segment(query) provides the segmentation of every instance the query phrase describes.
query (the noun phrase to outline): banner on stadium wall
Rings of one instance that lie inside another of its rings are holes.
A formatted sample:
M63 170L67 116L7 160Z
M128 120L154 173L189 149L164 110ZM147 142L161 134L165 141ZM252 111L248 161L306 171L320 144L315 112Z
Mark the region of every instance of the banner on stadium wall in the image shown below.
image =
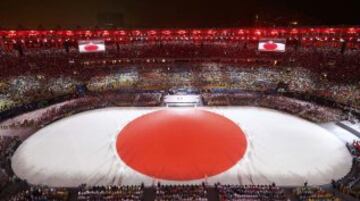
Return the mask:
M272 52L285 52L286 46L286 40L284 39L261 39L260 41L259 39L258 49L259 51Z
M80 40L78 41L79 51L81 53L85 53L100 52L104 52L105 50L106 49L104 40Z

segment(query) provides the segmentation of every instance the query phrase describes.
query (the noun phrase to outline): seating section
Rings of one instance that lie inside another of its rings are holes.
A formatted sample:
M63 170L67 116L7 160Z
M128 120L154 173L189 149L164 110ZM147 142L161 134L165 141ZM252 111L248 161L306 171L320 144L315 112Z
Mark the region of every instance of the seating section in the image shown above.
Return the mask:
M336 197L331 193L327 192L324 190L318 187L312 187L305 186L295 189L295 194L300 201L340 201L340 199Z
M65 189L59 188L38 187L30 187L30 188L11 197L8 201L65 201L69 200L69 191Z
M171 185L167 186L163 185L161 185L156 188L156 196L155 201L207 201L207 193L206 189L204 185L183 185L175 186Z
M4 188L7 185L15 180L15 178L12 171L10 161L13 154L18 146L20 145L21 141L19 137L7 136L1 136L0 134L0 189Z
M77 200L82 201L99 201L97 200L106 201L139 201L142 199L143 193L143 187L139 186L97 186L99 187L94 187L86 188L79 190L77 196Z
M219 197L220 201L285 201L286 199L283 190L275 185L217 185L216 187L219 194Z
M350 171L346 176L341 179L337 181L333 181L333 187L346 194L348 194L358 199L360 199L360 141L355 140L351 143L347 143L347 146L350 152L353 156L353 162L352 167Z

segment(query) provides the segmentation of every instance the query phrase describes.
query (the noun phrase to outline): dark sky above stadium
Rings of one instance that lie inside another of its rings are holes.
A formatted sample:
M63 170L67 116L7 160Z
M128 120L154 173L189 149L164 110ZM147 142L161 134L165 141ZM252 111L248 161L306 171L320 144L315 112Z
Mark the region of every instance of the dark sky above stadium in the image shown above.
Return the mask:
M75 28L78 24L82 27L93 27L101 22L98 17L101 12L110 15L122 13L124 22L119 25L128 28L134 28L195 27L219 27L252 26L255 24L255 16L258 15L258 23L267 25L276 24L283 25L292 20L299 21L299 25L317 24L328 25L355 24L360 24L359 0L326 1L320 0L210 0L0 0L0 27L7 28L16 28L20 25L26 28L36 28L40 25L45 28L54 28L58 26L70 28ZM113 18L117 18L120 15L114 15Z

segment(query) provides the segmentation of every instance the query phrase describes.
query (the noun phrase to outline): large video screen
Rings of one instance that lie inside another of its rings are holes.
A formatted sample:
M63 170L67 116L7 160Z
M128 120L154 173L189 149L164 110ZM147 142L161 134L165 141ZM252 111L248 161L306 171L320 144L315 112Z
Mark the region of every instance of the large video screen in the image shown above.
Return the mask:
M79 41L78 42L79 52L82 53L87 53L100 52L104 52L106 49L104 40L81 40Z
M259 51L272 52L285 52L286 48L286 40L284 39L261 39L260 41L259 39L258 49Z

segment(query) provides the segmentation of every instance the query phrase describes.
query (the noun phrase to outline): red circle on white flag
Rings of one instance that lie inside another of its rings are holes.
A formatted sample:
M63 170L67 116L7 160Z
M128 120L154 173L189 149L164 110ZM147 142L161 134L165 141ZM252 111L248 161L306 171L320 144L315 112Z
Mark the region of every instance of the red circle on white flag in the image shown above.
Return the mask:
M87 45L83 48L87 51L94 51L98 50L99 47L98 46L93 44L88 44L90 45Z
M276 43L272 42L266 42L264 45L264 49L267 50L275 50L279 47L278 46Z
M116 146L118 154L123 161L129 166L139 172L151 177L169 180L194 180L216 175L227 170L241 160L245 153L247 146L246 138L240 127L230 120L222 116L208 111L196 109L170 109L168 110L161 110L144 115L134 120L124 127L117 139Z

